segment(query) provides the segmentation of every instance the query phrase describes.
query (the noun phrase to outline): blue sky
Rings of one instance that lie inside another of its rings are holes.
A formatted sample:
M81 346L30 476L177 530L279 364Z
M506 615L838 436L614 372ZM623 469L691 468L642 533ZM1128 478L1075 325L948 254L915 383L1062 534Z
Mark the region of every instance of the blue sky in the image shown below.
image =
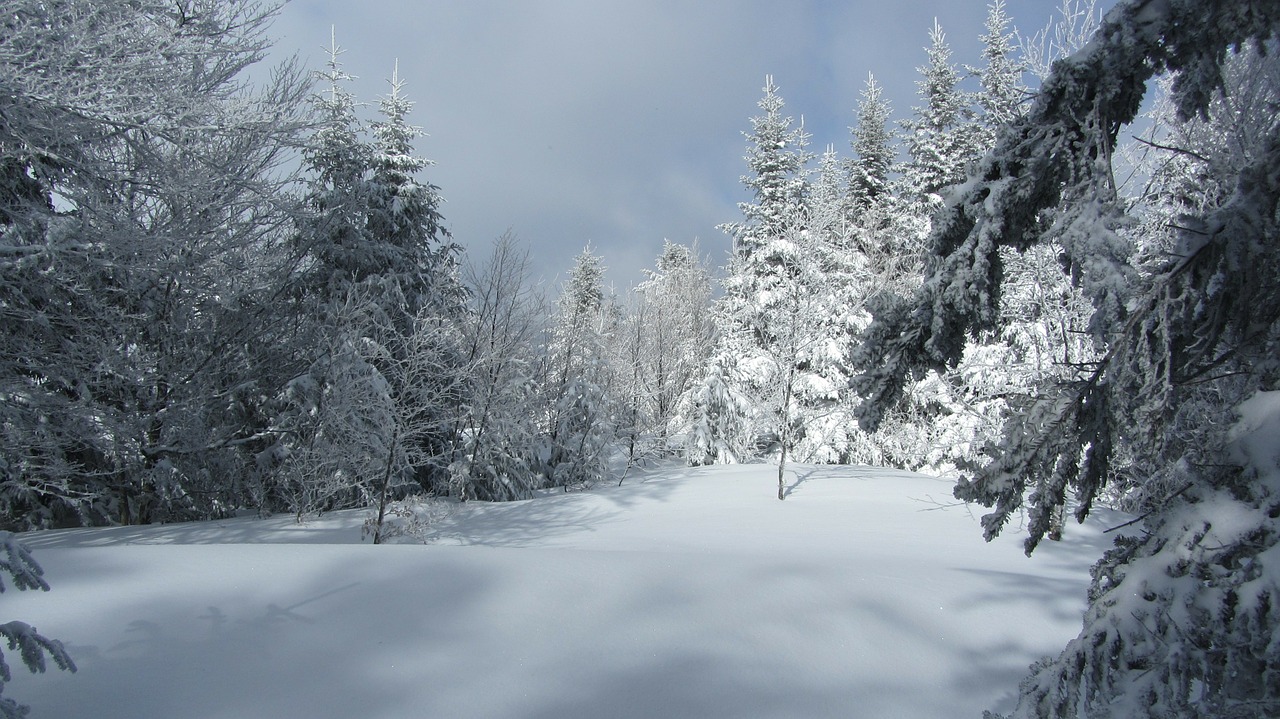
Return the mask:
M418 153L436 162L425 177L442 188L445 218L456 239L473 254L481 254L509 227L531 248L537 273L554 288L588 241L610 269L609 277L620 291L641 280L666 238L687 244L695 239L716 266L724 263L730 242L715 225L738 219L747 129L767 73L773 75L791 115L803 118L817 152L830 143L847 155L850 124L868 73L874 73L900 119L917 103L915 83L935 17L943 25L956 65L977 64L987 4L980 0L904 0L868 2L733 0L371 0L291 0L273 26L277 57L297 53L309 67L320 68L333 26L357 95L372 106L384 92L397 59L407 96L417 103L410 120L429 134L418 142ZM1061 0L1005 0L1016 27L1029 33L1047 24Z

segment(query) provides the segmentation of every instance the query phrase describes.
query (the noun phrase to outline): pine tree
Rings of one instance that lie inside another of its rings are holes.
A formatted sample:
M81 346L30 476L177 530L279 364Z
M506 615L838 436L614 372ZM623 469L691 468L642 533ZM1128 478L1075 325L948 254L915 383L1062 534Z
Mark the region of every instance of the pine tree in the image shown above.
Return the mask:
M732 437L706 436L698 441L691 457L694 462L715 455L734 461L747 460L746 448L778 446L779 414L791 406L770 391L780 376L790 376L790 372L766 359L778 346L777 307L796 295L799 270L797 239L804 230L805 198L808 188L806 165L810 157L806 135L801 128L792 128L793 119L782 115L785 104L769 76L759 106L765 114L752 118L746 159L750 174L742 176L743 185L753 193L753 202L739 204L745 221L720 226L734 239L724 296L716 308L720 339L708 366L710 374L701 392L704 401L752 405L746 416L729 406L701 406L700 431L730 430L741 435ZM764 408L765 396L770 396L772 409ZM714 448L733 448L727 454ZM730 416L743 420L728 423Z
M381 270L374 242L368 234L369 177L375 152L362 136L367 132L357 113L359 104L346 85L355 79L342 69L341 50L332 34L325 70L313 75L323 86L308 98L318 123L303 153L308 185L293 241L300 259L294 311L298 316L299 369L277 390L271 425L276 441L259 454L250 500L263 512L286 510L300 518L306 513L365 505L372 499L370 458L363 448L351 457L344 443L354 438L352 425L389 427L390 407L386 405L385 381L361 354L360 328L352 324L367 311L354 298L366 296L359 288ZM360 431L357 443L368 439Z
M345 441L366 442L368 433L351 430L372 427L374 435L389 427L391 414L384 380L361 354L360 328L352 324L367 308L356 306L357 288L380 270L367 229L367 211L370 195L369 175L374 149L362 138L367 130L357 114L359 103L345 85L355 79L341 68L342 51L332 33L325 70L312 74L323 86L307 98L318 123L303 152L308 185L293 241L300 258L295 312L299 315L299 356L304 364L277 392L271 428L278 440L260 454L250 500L263 512L286 510L301 518L303 514L367 504L371 499L372 459L363 447L352 457Z
M805 168L811 157L807 149L808 136L801 127L793 128L794 119L781 115L785 105L771 76L767 76L762 98L758 104L764 114L751 118L752 131L744 134L750 142L746 159L750 174L742 176L742 183L752 194L754 201L738 205L744 216L744 222L723 224L720 228L733 238L735 259L767 265L771 262L767 257L756 258L757 253L766 252L770 242L786 233L797 208L802 204L807 185Z
M1105 351L1074 380L1040 388L1040 396L1010 420L990 462L957 485L956 497L994 508L982 521L988 537L997 534L1016 511L1027 510L1029 553L1053 526L1053 515L1072 504L1082 520L1102 495L1124 453L1181 485L1143 517L1143 535L1119 541L1095 569L1084 627L1059 657L1038 662L1024 683L1014 717L1105 716L1141 717L1267 715L1280 710L1280 671L1274 649L1280 593L1271 559L1279 534L1280 472L1273 448L1277 419L1275 348L1280 338L1280 281L1276 251L1280 140L1273 126L1234 167L1215 167L1212 174L1231 192L1169 225L1169 244L1179 252L1139 266L1125 250L1125 223L1110 177L1112 153L1121 127L1133 120L1155 73L1172 72L1171 101L1181 119L1230 119L1214 101L1224 90L1224 65L1235 50L1276 41L1280 8L1271 3L1123 2L1108 14L1086 50L1055 64L1026 117L1005 130L964 191L953 198L931 235L935 253L926 282L910 301L883 308L865 335L858 385L867 396L862 419L873 427L913 374L958 363L970 334L996 329L1002 293L999 248L1024 249L1050 238L1061 243L1061 262L1093 304L1089 333ZM1230 411L1203 416L1202 392L1222 392Z
M922 77L917 83L921 105L914 108L912 117L902 123L906 148L909 158L903 170L902 181L905 193L923 204L922 211L927 218L943 202L938 193L963 180L969 166L981 153L974 128L970 96L958 87L960 77L957 68L950 63L951 50L936 19L930 34L927 64L917 69Z
M889 125L891 108L874 76L869 75L857 109L857 125L851 129L851 146L856 158L850 164L850 195L855 208L866 212L891 192L890 178L895 162L894 140Z
M33 673L43 673L46 668L46 653L59 669L72 672L78 671L62 642L44 637L31 625L16 620L0 624L0 636L6 641L10 651L17 649L26 668ZM32 556L28 547L20 542L9 532L0 530L0 570L9 576L14 586L20 590L36 590L49 591L49 585L43 578L43 570ZM7 719L20 719L28 715L29 708L8 697L0 697L0 717ZM0 651L0 693L12 677L10 669ZM5 590L4 582L0 581L0 593Z
M1012 19L1006 14L1004 0L995 0L989 7L984 33L980 38L983 44L982 57L985 63L980 67L966 66L967 73L978 79L980 87L976 99L981 111L979 126L981 135L978 142L985 152L994 141L995 129L1012 122L1022 116L1028 92L1021 79L1026 65L1016 55L1015 34L1007 31Z

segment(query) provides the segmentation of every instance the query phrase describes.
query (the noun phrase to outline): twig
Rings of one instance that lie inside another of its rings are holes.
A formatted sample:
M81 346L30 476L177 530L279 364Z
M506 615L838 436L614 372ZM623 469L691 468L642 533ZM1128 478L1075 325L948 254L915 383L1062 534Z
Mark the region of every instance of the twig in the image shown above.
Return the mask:
M1186 149L1162 144L1134 135L1134 139L1141 143L1156 149L1164 150L1189 156L1208 164L1211 162L1208 158L1193 151Z
M1188 483L1168 497L1162 502L1160 507L1148 511L1132 520L1108 529L1104 530L1103 534L1108 533L1139 523L1164 507L1168 502L1182 494L1193 486L1193 483Z

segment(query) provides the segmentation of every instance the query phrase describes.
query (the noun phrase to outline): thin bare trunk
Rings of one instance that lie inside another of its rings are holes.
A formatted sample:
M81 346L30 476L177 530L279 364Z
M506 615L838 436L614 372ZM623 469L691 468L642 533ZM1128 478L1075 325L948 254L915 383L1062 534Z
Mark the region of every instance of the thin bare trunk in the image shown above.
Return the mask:
M785 500L785 494L784 473L786 462L787 450L786 445L784 442L780 455L780 460L778 468L778 500Z
M397 448L399 429L398 427L393 430L392 438L380 491L378 515L373 537L373 544L380 544L382 530L389 493L389 482L394 462L394 456Z

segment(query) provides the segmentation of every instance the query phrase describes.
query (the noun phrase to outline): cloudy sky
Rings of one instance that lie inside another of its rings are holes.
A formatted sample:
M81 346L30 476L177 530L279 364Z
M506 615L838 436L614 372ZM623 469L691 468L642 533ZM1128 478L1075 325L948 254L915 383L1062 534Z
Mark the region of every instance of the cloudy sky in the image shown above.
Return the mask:
M604 260L619 291L643 279L640 270L651 266L665 238L686 244L696 239L715 265L723 265L730 243L715 225L738 219L747 129L767 73L773 75L791 115L802 117L818 152L831 143L845 155L858 97L870 72L883 85L898 118L910 113L933 19L941 22L957 64L977 64L987 2L979 0L367 0L291 0L274 24L277 57L296 53L311 68L320 68L334 27L346 70L358 78L353 91L371 105L384 92L397 59L406 94L417 103L410 120L430 135L418 141L418 153L436 162L425 177L442 188L445 218L457 241L479 256L509 227L531 248L537 273L554 288L587 242ZM1005 0L1017 27L1030 33L1049 22L1061 0Z

